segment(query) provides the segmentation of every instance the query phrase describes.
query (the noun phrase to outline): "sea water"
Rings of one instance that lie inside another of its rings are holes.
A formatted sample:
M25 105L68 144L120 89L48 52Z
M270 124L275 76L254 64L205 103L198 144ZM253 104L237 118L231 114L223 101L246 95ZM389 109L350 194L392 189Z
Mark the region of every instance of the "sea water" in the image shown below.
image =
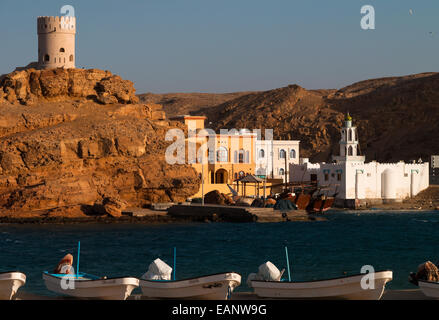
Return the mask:
M371 265L377 270L393 270L393 280L387 286L391 289L405 289L416 288L407 281L409 272L416 271L418 265L428 259L435 263L439 261L439 212L331 212L327 214L327 221L271 223L220 223L146 224L18 225L0 225L0 271L18 270L27 274L27 282L23 290L38 294L49 295L42 279L42 271L52 271L63 256L68 253L73 254L76 266L77 243L81 240L80 271L106 277L123 276L139 277L146 272L150 263L158 257L173 267L175 246L177 248L176 269L177 279L233 271L242 275L242 285L236 291L248 291L245 281L249 273L256 272L260 264L270 260L280 269L286 268L285 246L288 246L291 275L293 281L325 279L347 275L359 274L363 265Z

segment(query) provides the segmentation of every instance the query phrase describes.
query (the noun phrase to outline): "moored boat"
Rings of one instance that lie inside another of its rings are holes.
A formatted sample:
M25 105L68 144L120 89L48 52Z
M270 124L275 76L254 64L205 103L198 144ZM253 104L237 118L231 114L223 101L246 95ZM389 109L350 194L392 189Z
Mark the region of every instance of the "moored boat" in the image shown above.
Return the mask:
M329 299L360 300L380 300L383 294L387 283L393 279L393 271L382 271L373 273L374 279L374 288L363 289L361 285L361 281L364 276L371 277L370 273L331 279L303 282L275 281L271 281L251 280L251 286L253 287L255 294L262 298L295 299Z
M209 300L226 300L237 286L241 285L241 275L233 272L228 272L180 280L148 280L140 279L140 286L142 291L142 295L149 298L162 299L186 299Z
M123 300L127 299L135 288L139 286L139 280L133 277L101 278L100 277L84 273L74 274L52 274L47 271L43 273L43 277L47 289L56 293L73 297L88 299L117 300Z
M26 283L26 275L20 272L16 271L10 272L4 272L0 273L0 300L12 300L15 295L20 287Z
M423 280L419 280L418 283L420 289L424 295L430 298L437 299L439 299L439 282L427 281Z
M315 199L312 199L307 208L307 212L311 214L321 214L329 210L332 206L335 200L335 197L330 197L322 196Z

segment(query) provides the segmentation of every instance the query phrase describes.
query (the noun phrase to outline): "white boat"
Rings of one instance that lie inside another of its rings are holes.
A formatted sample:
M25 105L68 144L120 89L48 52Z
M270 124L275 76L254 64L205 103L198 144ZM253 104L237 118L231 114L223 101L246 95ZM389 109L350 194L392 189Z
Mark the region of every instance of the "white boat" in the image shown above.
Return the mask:
M265 281L255 280L251 281L251 285L254 289L255 294L262 298L297 299L331 299L360 300L379 300L382 296L384 292L386 283L392 280L393 276L393 271L382 271L374 273L375 280L373 289L362 289L361 284L361 279L365 276L371 276L371 274L363 274L332 279L303 282L273 281Z
M418 280L418 284L420 289L424 295L430 298L437 299L439 299L439 282L435 282L422 280Z
M48 290L64 295L78 298L91 299L116 300L126 300L134 289L139 286L139 279L132 277L108 278L102 278L92 275L84 273L74 274L52 274L47 272L43 272L43 279Z
M20 287L26 283L26 275L22 273L17 271L11 272L4 272L0 273L0 300L11 300L15 295Z
M159 299L186 299L209 300L226 300L235 288L241 284L241 275L233 272L221 273L188 279L180 280L148 280L140 279L140 286L144 297Z

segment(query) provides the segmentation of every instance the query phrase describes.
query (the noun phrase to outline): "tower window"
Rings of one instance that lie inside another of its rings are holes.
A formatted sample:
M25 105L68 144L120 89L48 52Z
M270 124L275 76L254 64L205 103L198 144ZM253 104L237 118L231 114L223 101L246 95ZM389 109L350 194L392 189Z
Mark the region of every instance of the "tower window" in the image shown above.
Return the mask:
M60 52L63 53L65 52L65 49L64 48L60 48Z
M353 156L353 150L352 146L349 146L348 151L348 156Z
M73 62L74 56L72 55L70 55L69 61L72 62Z
M49 62L50 61L50 57L47 53L44 57L44 62Z

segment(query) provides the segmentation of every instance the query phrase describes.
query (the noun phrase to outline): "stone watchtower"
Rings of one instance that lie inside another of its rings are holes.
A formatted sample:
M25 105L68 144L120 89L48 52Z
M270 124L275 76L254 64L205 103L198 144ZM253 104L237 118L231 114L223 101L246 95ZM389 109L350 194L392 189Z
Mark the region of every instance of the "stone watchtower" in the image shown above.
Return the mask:
M76 17L64 16L62 17L38 17L37 21L38 39L38 65L41 69L62 68L75 68L75 45L76 23Z

